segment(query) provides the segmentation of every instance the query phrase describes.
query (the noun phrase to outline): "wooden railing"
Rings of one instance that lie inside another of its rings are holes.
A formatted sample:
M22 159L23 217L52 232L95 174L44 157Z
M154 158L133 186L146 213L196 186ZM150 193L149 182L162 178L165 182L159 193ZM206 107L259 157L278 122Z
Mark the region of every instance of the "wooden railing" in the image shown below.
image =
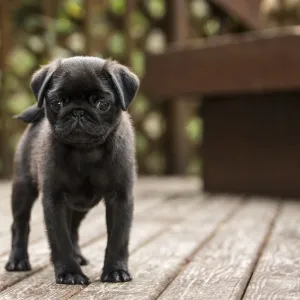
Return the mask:
M144 89L152 99L161 100L191 95L202 97L203 139L203 147L201 155L203 160L203 177L204 189L209 192L224 192L286 197L300 197L300 189L300 84L299 72L300 64L300 27L292 27L284 30L270 30L239 36L209 39L205 45L194 43L182 47L178 45L159 55L149 55L147 59L147 74L143 81Z

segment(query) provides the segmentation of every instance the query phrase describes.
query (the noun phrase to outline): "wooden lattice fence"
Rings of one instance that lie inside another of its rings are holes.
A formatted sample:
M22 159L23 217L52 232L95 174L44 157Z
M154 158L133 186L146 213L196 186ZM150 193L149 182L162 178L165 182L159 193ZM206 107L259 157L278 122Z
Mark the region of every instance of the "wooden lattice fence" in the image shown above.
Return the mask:
M39 66L58 56L63 57L74 55L93 55L113 58L128 65L142 77L145 73L144 58L147 53L164 51L169 44L175 42L183 42L189 38L199 38L227 32L236 32L244 29L209 1L199 0L113 0L109 1L87 0L43 0L0 0L0 28L1 36L0 69L1 79L0 124L0 176L10 175L13 150L24 126L10 117L34 102L29 86L30 76ZM130 110L136 127L139 171L144 174L183 173L199 173L201 169L201 162L198 157L201 146L201 120L198 113L198 101L158 102L148 98L141 90Z

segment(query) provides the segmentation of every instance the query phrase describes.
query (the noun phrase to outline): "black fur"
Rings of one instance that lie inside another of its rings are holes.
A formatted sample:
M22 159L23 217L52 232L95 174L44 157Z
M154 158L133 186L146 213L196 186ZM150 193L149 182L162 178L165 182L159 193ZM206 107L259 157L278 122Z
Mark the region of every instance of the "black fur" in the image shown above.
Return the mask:
M41 192L46 226L51 253L51 259L54 266L56 282L67 284L87 284L89 280L79 266L87 263L78 246L78 227L88 211L103 198L106 205L106 218L108 237L105 259L101 280L105 282L119 282L132 280L128 268L128 247L133 211L133 189L136 176L134 132L126 110L133 99L139 86L139 79L125 67L113 61L92 57L75 57L67 59L57 60L41 68L33 77L31 85L38 104L30 107L15 118L30 123L19 142L16 152L12 197L12 207L14 220L12 226L12 250L6 266L6 271L25 271L31 269L27 250L29 230L29 222L32 205Z
M21 114L14 116L15 119L17 119L21 120L26 123L36 123L40 121L45 115L45 113L44 108L40 108L36 105L33 105L29 107Z

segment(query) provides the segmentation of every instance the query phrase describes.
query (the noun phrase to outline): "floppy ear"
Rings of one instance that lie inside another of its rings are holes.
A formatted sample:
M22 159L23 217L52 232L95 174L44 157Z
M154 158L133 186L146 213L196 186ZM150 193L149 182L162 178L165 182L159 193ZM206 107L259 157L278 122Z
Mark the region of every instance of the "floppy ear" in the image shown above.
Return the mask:
M54 73L57 68L57 67L60 62L60 60L55 60L49 64L44 66L39 70L35 72L31 80L31 88L36 98L38 107L40 108L43 106L44 98L47 86Z
M140 82L137 76L126 67L114 61L108 60L105 65L105 70L107 74L111 80L113 87L118 95L120 106L123 111L127 110L128 107L135 96L138 90Z

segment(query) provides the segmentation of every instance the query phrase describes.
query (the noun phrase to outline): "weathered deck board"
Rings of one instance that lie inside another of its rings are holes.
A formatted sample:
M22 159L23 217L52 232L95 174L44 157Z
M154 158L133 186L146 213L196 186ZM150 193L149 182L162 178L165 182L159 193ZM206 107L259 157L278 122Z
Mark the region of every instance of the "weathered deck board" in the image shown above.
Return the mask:
M179 221L185 219L190 212L192 212L195 207L199 207L199 203L203 200L203 196L199 195L193 196L188 198L180 197L163 201L159 206L154 207L151 209L145 210L139 214L138 218L144 219L159 220L163 220L167 222L174 222Z
M157 225L160 224L156 221L153 223L146 223L139 228L138 222L135 222L133 227L135 234L132 234L134 238L132 244L136 246L138 242L142 244L154 234L161 231L169 225L164 222L163 227ZM106 241L101 239L101 245L100 250L96 251L95 247L90 248L89 246L83 248L83 254L87 256L87 258L91 260L102 259L104 252ZM21 276L29 276L29 274L23 273L13 273L13 277L5 272L2 277L2 283L0 283L0 291L3 285L3 289L11 285L22 278ZM18 294L12 298L23 297L25 292L18 292L27 288L26 281L31 282L31 277L5 290L3 295L0 293L0 298L5 297L10 297L11 290L17 289ZM41 244L36 245L36 250L43 249L42 253L43 257L38 257L39 261L33 261L31 256L32 265L37 262L42 266L32 272L36 272L48 263L48 255L45 255L45 241ZM43 271L41 276L40 273L35 274L35 282L39 282L37 278L43 278L48 274L50 285L57 286L54 282L53 272L52 268L47 268L47 270ZM81 229L82 237L86 237L83 232L89 232L88 239L90 240L94 240L94 238L90 238L91 234L96 232L94 229L95 225L94 221L83 224L83 228ZM148 201L137 203L136 213L138 214L151 207L151 197ZM188 209L183 208L186 212L193 209L194 203L194 199L187 199L186 204ZM168 202L169 212L173 214L179 213L177 206L173 206L172 203ZM101 232L100 236L105 234L106 229L104 225L104 216L98 219L103 223L101 227ZM101 266L97 264L97 270L100 275ZM160 201L154 201L156 205L160 204ZM191 202L193 206L188 205ZM147 218L143 219L147 222ZM82 287L74 287L77 289ZM35 286L40 286L40 283Z
M230 300L241 299L258 254L266 236L269 232L272 221L276 215L278 204L262 201L251 201L244 206L228 223L223 226L209 243L202 249L199 252L183 272L174 281L162 295L160 299L166 300L181 299L209 300L207 299Z
M47 268L35 274L33 280L29 277L7 289L0 293L0 300L16 299L45 299L50 300L63 299L67 299L72 295L80 291L83 287L78 285L76 286L59 285L55 284L53 268L49 265ZM102 239L83 248L86 255L90 260L91 264L83 268L84 272L88 275L92 274L95 277L99 277L102 268L105 246L106 248L106 239L102 237ZM165 225L157 223L140 222L133 229L133 238L130 247L131 251L136 250L139 246L144 244L147 240L161 231Z
M40 201L36 204L32 213L32 219L30 223L31 231L29 237L30 241L30 245L39 241L46 238L42 210ZM9 222L5 224L5 230L0 237L0 257L10 251L10 246L11 236L10 227L12 220L10 208L8 211L8 202L7 206L3 213L6 211L7 220L4 222ZM135 215L151 210L163 201L163 197L148 197L140 201L136 201L135 208ZM99 219L104 220L104 207L101 202L97 207L91 210L88 215L83 221L83 224ZM97 231L92 232L91 230L91 234L97 234ZM81 230L83 233L84 229Z
M98 299L107 299L111 300L120 298L128 300L133 299L137 299L141 300L148 299L155 299L172 279L174 278L182 265L191 254L211 236L221 222L228 218L238 205L238 201L230 200L231 201L221 200L217 201L211 200L206 202L198 212L187 219L182 223L174 225L172 228L142 248L131 256L131 268L134 279L131 284L122 284L118 285L108 284L102 284L96 281L84 289L77 295L72 298L82 300L95 298Z
M263 252L246 292L244 299L249 300L265 300L269 299L292 300L296 300L300 299L300 262L299 258L300 254L300 202L287 202L284 206L272 233L269 242Z
M45 229L42 212L41 205L42 204L38 203L36 205L37 208L35 212L33 210L32 215L36 217L30 222L30 227L31 229L29 237L29 244L33 244L41 240L46 238ZM10 229L6 229L8 230L0 237L0 245L4 245L0 249L0 257L5 254L7 254L10 250L11 237L11 233ZM88 218L83 221L83 225L87 222L96 221L99 219L104 219L104 210L102 205L99 205L95 210L91 211L90 215L88 215ZM9 222L9 227L10 227L12 220L10 215ZM11 215L11 212L8 213Z
M154 178L140 180L136 190L135 215L130 247L130 269L134 279L131 283L117 284L103 284L99 279L103 262L106 243L105 212L103 203L93 209L84 221L80 230L80 241L83 253L92 262L83 269L93 282L88 287L59 285L55 284L53 268L49 263L49 251L46 238L40 200L36 204L32 215L30 244L29 249L33 271L25 273L9 273L3 270L10 247L10 230L11 220L9 183L0 183L0 281L0 299L10 300L25 299L107 299L111 300L120 299L132 300L157 299L197 299L223 300L300 299L300 266L297 257L300 247L300 202L286 202L262 198L245 199L239 196L209 196L200 192L197 180L174 178L162 179Z
M29 252L31 264L34 269L30 272L21 272L7 273L2 266L0 270L0 291L28 276L40 270L49 263L49 252L46 237L44 233L44 225L40 224L38 229L34 230L31 234L31 240L34 239L35 232L41 233L41 238L32 243L29 244ZM80 228L80 245L86 245L95 240L103 237L106 233L104 210L103 205L98 205L83 222ZM143 213L144 210L148 210L154 206L159 205L163 198L156 197L152 198L148 197L146 201L137 201L135 209L135 214ZM10 249L10 235L7 235L6 242L3 246L5 250L3 255L0 255L0 263L3 267L6 262L8 257L7 253ZM83 249L83 254L86 255L84 247ZM98 231L94 229L98 227ZM84 233L88 232L88 234Z

